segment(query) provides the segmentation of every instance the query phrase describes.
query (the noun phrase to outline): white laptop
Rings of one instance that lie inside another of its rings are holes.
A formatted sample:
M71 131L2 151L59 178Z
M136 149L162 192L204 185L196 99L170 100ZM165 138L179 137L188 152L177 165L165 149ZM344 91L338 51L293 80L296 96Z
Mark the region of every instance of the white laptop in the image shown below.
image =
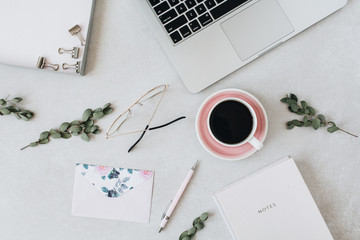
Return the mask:
M194 93L200 91L274 48L324 18L346 5L347 0L136 0L143 12L147 21L153 29L159 40L189 91Z

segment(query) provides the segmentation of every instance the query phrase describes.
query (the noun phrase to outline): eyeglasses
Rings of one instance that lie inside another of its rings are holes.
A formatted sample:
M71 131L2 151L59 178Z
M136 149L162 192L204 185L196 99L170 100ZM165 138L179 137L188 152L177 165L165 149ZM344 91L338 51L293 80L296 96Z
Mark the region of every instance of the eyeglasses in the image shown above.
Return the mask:
M144 136L147 131L155 130L161 128L165 127L169 125L187 117L183 116L172 121L159 126L153 127L149 127L158 110L159 106L163 99L165 93L170 85L164 84L155 87L150 90L143 95L134 103L126 110L117 117L107 130L106 135L107 139L119 136L141 133L141 135L137 141L132 145L128 151L129 152L139 143ZM146 127L143 129L138 129L139 124L146 124ZM144 108L145 104L153 107L148 107ZM143 116L150 116L150 119L146 118ZM142 114L135 114L140 112L140 110ZM132 119L132 121L129 120Z

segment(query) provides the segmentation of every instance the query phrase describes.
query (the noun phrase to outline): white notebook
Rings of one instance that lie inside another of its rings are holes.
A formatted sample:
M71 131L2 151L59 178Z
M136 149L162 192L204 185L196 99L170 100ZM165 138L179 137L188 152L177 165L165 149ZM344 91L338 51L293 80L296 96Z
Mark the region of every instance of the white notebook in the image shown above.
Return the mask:
M312 239L321 240L334 240L314 201L293 159L289 157L287 157L253 174L218 191L214 194L214 198L235 240L308 240Z
M95 0L13 0L9 1L3 1L0 8L0 27L1 31L0 46L0 63L26 67L37 68L38 58L42 57L46 59L45 64L58 64L59 68L57 72L78 73L84 76L88 42ZM85 40L84 47L78 38L68 31L77 24L81 29L80 34ZM59 54L58 49L73 50L74 46L80 49L77 58L73 58L71 50L69 53ZM49 70L53 72L53 68L40 68L41 71ZM66 70L62 68L63 63L67 63Z

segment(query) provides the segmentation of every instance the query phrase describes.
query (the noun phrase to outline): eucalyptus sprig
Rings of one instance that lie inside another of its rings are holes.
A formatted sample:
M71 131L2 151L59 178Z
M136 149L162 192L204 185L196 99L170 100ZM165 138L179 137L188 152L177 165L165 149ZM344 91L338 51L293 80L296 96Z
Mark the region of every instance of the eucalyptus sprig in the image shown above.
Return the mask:
M292 93L281 99L281 102L288 104L288 110L293 113L304 116L301 121L296 119L287 122L287 129L292 129L295 127L313 127L313 129L317 130L321 127L327 127L327 131L330 133L333 133L337 131L341 131L350 135L357 138L358 136L351 133L340 128L332 121L326 121L324 114L317 114L316 110L312 107L308 105L307 101L302 101L298 105L298 99L296 95Z
M0 99L0 116L9 115L11 114L15 116L16 118L20 120L21 119L27 121L30 119L34 116L34 113L28 110L24 110L19 108L16 104L20 103L23 99L19 97L16 97L10 100L7 100L8 97L4 99Z
M193 222L193 227L186 231L185 231L180 235L179 240L190 240L196 233L198 231L203 229L205 225L204 226L204 222L208 219L208 213L206 212L204 213L202 213L201 216L196 218Z
M59 129L52 129L49 131L45 131L41 133L38 141L33 142L26 146L20 150L23 150L29 147L35 147L41 144L46 144L50 142L50 138L57 139L63 138L64 139L68 139L74 136L78 136L80 135L83 140L89 142L91 134L100 134L99 126L95 125L95 121L102 118L104 116L111 113L113 110L110 103L106 103L103 108L98 108L94 110L90 109L86 109L83 114L81 121L77 120L70 122L65 122L60 125Z

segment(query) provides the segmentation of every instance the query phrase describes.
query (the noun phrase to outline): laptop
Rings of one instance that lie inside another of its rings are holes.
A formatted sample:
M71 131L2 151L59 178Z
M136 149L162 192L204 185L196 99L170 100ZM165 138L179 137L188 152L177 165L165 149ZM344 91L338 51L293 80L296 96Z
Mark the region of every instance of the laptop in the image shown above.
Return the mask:
M151 26L168 56L175 67L188 90L194 94L202 90L276 47L346 5L347 0L136 0L145 16L146 20Z

